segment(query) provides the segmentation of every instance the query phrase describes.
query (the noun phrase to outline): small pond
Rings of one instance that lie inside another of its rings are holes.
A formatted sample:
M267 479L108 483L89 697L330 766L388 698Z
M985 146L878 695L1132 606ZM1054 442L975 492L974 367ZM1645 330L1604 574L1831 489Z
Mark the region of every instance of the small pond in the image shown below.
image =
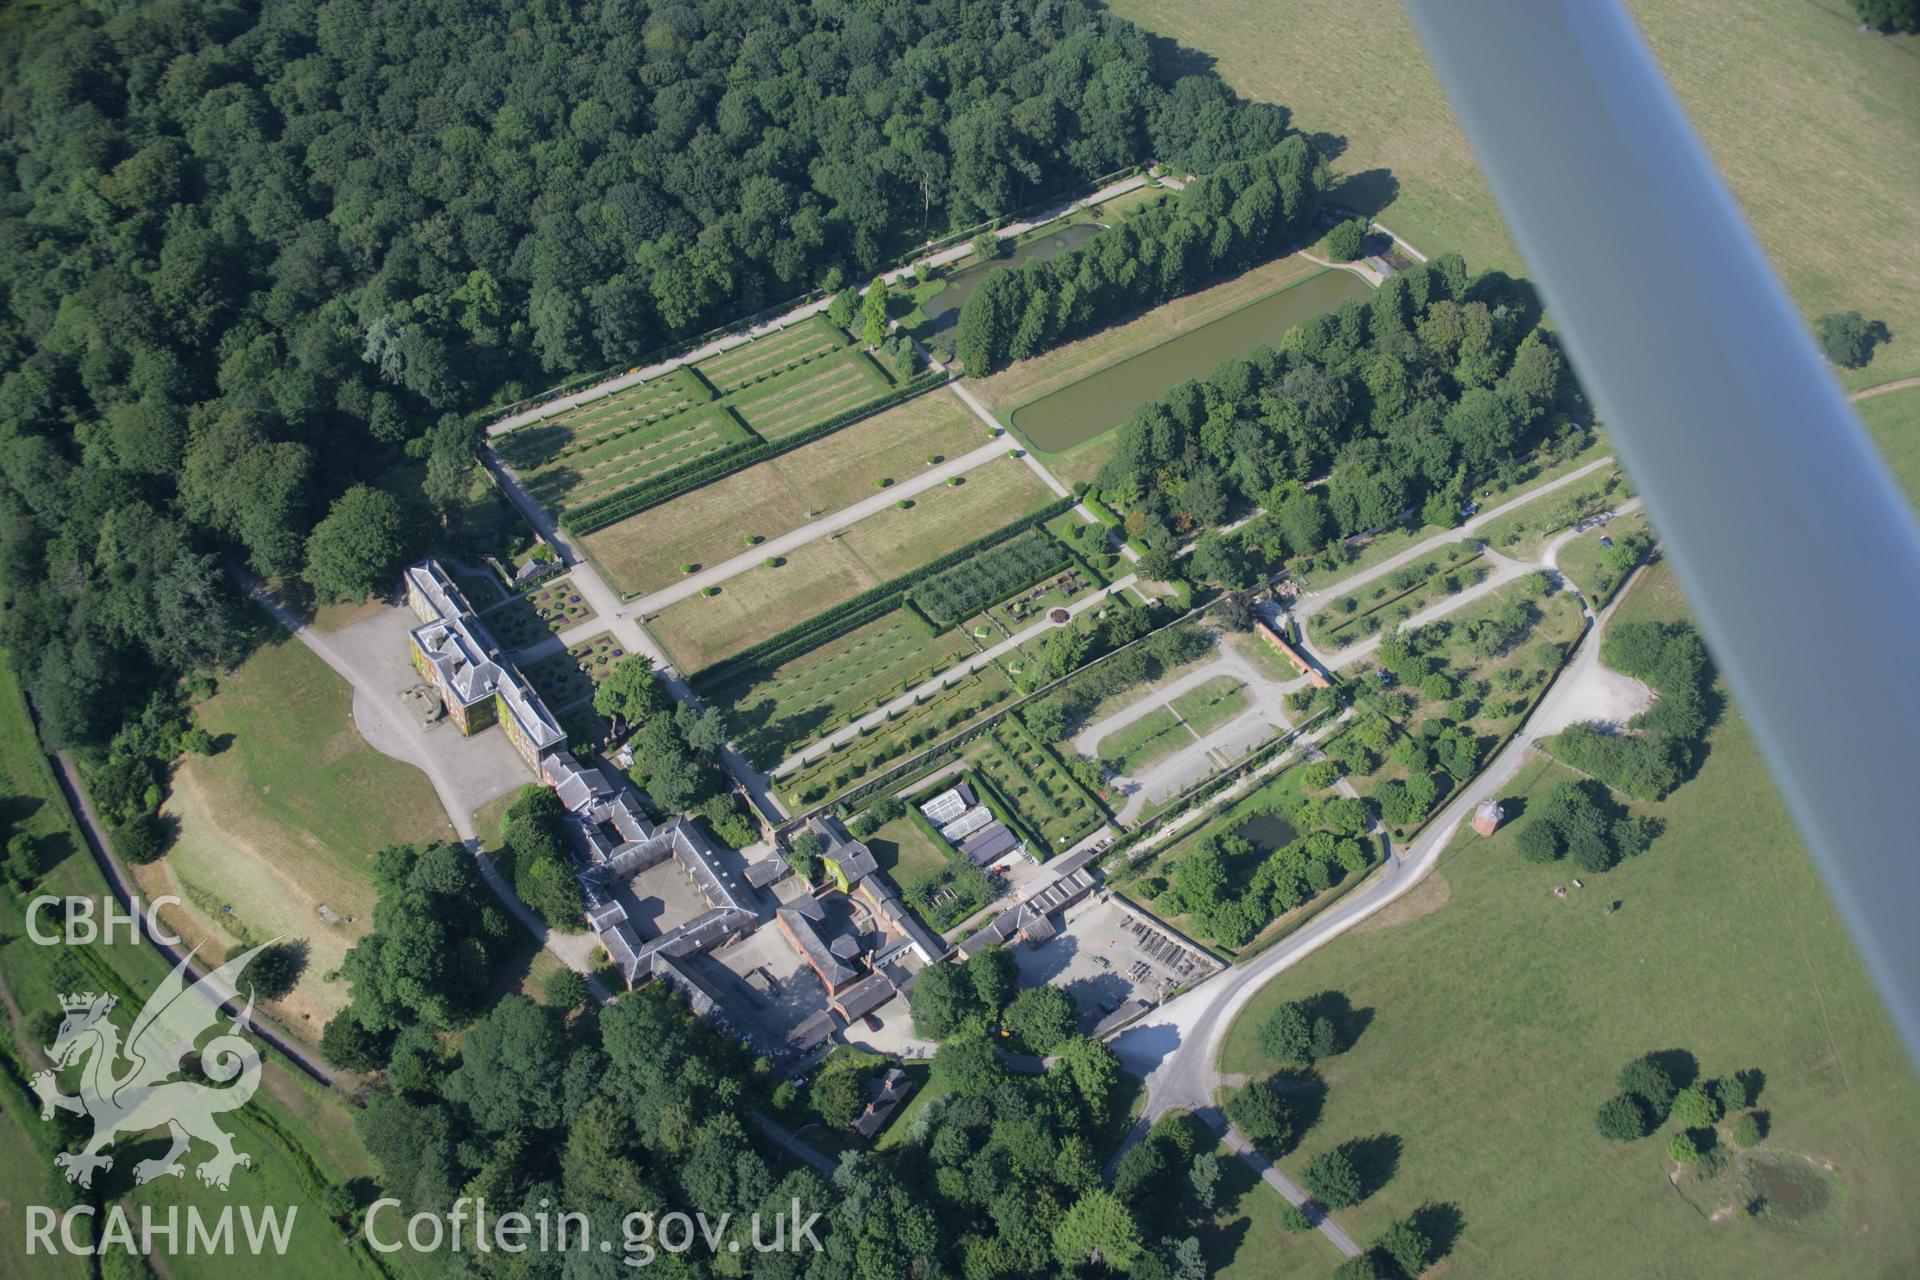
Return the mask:
M1096 223L1077 223L1020 244L1007 256L969 266L953 274L942 291L920 306L928 322L930 335L938 335L957 325L960 310L965 301L986 277L996 271L1037 260L1047 259L1080 246L1098 235L1104 228Z
M1254 846L1257 853L1263 857L1293 842L1298 836L1296 829L1275 811L1255 815L1239 825L1229 834L1247 841Z
M1344 270L1326 270L1205 325L1095 373L1017 409L1012 422L1038 451L1057 453L1094 438L1124 421L1138 406L1158 398L1184 380L1207 377L1225 359L1243 356L1261 344L1277 344L1293 324L1369 295L1370 287L1358 274Z

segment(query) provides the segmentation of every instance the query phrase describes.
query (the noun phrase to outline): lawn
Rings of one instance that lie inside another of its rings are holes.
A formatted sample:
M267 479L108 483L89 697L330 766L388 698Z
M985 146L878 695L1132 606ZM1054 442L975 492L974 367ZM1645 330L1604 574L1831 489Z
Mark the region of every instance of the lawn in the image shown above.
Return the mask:
M1117 775L1130 775L1188 745L1197 739L1171 708L1162 706L1155 709L1126 725L1105 735L1096 745L1098 756L1108 769Z
M1004 424L1010 424L1015 409L1105 368L1237 310L1323 268L1296 255L1258 266L1233 278L1155 308L1135 318L1016 364L985 379L968 379L968 389ZM1114 434L1110 431L1059 453L1036 452L1055 476L1068 485L1092 481L1114 449ZM1223 357L1245 352L1222 352Z
M1485 579L1489 571L1476 546L1466 540L1383 577L1363 588L1364 596L1343 596L1308 620L1313 644L1329 650L1341 649L1384 629L1390 634L1394 626L1438 600L1457 593Z
M503 437L499 447L504 457L521 475L530 491L550 508L566 511L695 461L722 448L752 439L736 418L723 405L682 405L660 421L593 438L576 438L560 420L522 428Z
M1023 461L998 457L957 477L960 485L940 484L912 499L909 508L889 507L845 529L838 540L882 580L900 576L1052 502L1053 493Z
M1262 990L1231 1029L1220 1067L1229 1073L1268 1071L1254 1035L1274 1003L1337 988L1368 1018L1353 1048L1324 1065L1329 1090L1322 1116L1281 1166L1296 1177L1308 1156L1351 1139L1386 1134L1400 1141L1397 1168L1379 1191L1340 1219L1362 1241L1427 1201L1456 1204L1465 1222L1452 1254L1460 1274L1853 1276L1906 1274L1920 1246L1912 1189L1920 1185L1920 1090L1736 710L1717 724L1702 771L1663 803L1634 807L1666 824L1650 850L1559 899L1550 890L1571 880L1567 865L1532 866L1516 856L1516 821L1488 840L1463 831L1413 905L1390 924L1333 940ZM1749 1222L1708 1223L1666 1184L1659 1139L1623 1145L1600 1140L1590 1119L1626 1059L1656 1049L1687 1049L1709 1076L1755 1067L1766 1074L1758 1105L1772 1117L1768 1148L1831 1162L1845 1195L1838 1228L1787 1235ZM1685 608L1664 566L1655 566L1633 589L1618 617L1675 617ZM1570 774L1537 758L1507 790L1510 811Z
M715 597L696 595L673 603L646 619L646 624L681 672L692 673L743 650L875 585L881 580L837 540L823 538L798 548L771 567L760 566L728 579Z
M170 912L189 941L210 940L215 955L234 945L286 935L305 941L312 950L296 990L270 1008L298 1035L315 1042L325 1021L347 1002L346 985L325 978L371 925L373 856L386 845L451 837L451 828L424 774L369 747L352 723L352 689L303 646L289 639L275 639L250 656L195 713L220 748L210 757L187 756L176 769L165 813L179 825L179 837L164 859L135 872L145 894L176 892L187 904Z
M1221 1144L1216 1149L1222 1175L1217 1190L1218 1207L1211 1222L1201 1224L1196 1232L1215 1280L1267 1280L1276 1275L1316 1276L1330 1273L1342 1258L1329 1240L1317 1231L1297 1235L1287 1232L1280 1216L1285 1201L1278 1191L1266 1184L1247 1162Z
M1872 434L1896 479L1915 504L1920 506L1920 386L1866 398L1855 403L1855 407Z
M1920 39L1865 36L1847 5L1775 0L1631 0L1629 8L1798 305L1807 316L1853 308L1889 324L1895 340L1864 370L1844 376L1857 387L1920 371L1920 260L1906 248L1920 241L1920 168L1910 161L1920 141L1920 100L1912 90ZM1245 96L1289 107L1295 128L1340 136L1345 145L1333 168L1347 187L1334 198L1368 209L1426 254L1459 249L1472 267L1525 271L1400 4L1393 0L1291 0L1277 8L1244 0L1113 0L1116 13L1206 55L1216 71Z
M1625 575L1615 570L1602 559L1608 550L1602 543L1603 539L1616 540L1631 532L1645 533L1651 529L1643 511L1636 511L1612 520L1572 539L1559 549L1556 558L1557 566L1589 600L1595 609L1604 607Z
M761 768L774 764L798 748L923 681L971 649L962 637L952 631L939 638L928 636L926 627L904 610L896 610L797 657L747 684L730 684L707 691L716 704L729 706L736 746Z
M1202 737L1241 714L1251 704L1245 684L1235 676L1223 675L1213 678L1173 700L1170 707L1194 733Z
M865 841L882 870L900 884L910 884L938 875L949 867L949 856L908 816L902 816L877 828Z
M698 595L670 604L649 620L683 671L695 671L749 647L881 583L903 575L1046 504L1052 495L1027 466L1012 459L996 459L967 473L961 486L937 486L915 498L908 509L886 508L839 533L803 545L773 565L758 565L723 582L714 596Z
M634 595L655 590L681 577L683 564L717 564L748 550L747 537L773 538L801 525L814 515L837 510L877 493L879 478L903 480L927 468L929 457L951 458L975 449L988 439L978 419L951 393L936 389L769 461L745 468L699 489L586 536L583 541L618 590Z

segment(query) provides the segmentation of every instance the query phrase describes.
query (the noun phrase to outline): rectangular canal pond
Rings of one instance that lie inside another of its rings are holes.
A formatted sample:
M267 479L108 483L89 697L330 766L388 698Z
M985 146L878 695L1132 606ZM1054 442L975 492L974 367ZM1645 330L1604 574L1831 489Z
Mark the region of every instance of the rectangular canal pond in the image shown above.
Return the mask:
M1081 246L1106 229L1098 223L1076 223L1022 242L1004 257L968 266L954 273L939 294L921 304L920 310L927 322L927 337L944 333L957 325L962 306L985 278L995 272L1034 261L1048 259Z
M1015 410L1012 423L1039 452L1058 453L1090 440L1123 422L1138 406L1158 398L1185 380L1206 377L1225 359L1239 357L1263 344L1276 344L1295 323L1335 309L1343 302L1367 298L1371 287L1357 273L1330 268L1194 330L1117 363Z

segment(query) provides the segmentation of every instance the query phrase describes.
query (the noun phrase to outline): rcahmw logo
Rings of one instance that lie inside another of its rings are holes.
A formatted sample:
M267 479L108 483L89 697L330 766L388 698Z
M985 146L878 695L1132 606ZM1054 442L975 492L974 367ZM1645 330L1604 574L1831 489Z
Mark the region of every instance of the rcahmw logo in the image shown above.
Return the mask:
M200 1046L197 1041L218 1022L222 989L231 990L247 965L269 942L242 954L189 985L186 978L189 953L147 1000L123 1043L109 1016L117 1003L112 995L88 993L62 995L65 1016L47 1053L54 1066L35 1075L31 1086L42 1102L41 1119L51 1120L57 1108L90 1119L93 1135L81 1150L55 1156L68 1180L90 1188L95 1170L112 1168L112 1158L101 1153L118 1136L167 1127L173 1143L166 1153L135 1165L135 1184L185 1173L180 1160L195 1138L213 1147L215 1153L195 1168L200 1181L225 1191L235 1167L252 1164L249 1156L235 1150L230 1136L214 1122L215 1115L245 1105L257 1088L261 1067L258 1051L244 1037L252 1011L252 998L226 1031ZM224 1089L181 1077L186 1057L198 1052L200 1074ZM76 1064L81 1067L76 1096L61 1092L58 1074Z
M286 1253L298 1207L226 1205L216 1214L205 1214L196 1206L186 1206L183 1226L180 1206L140 1206L136 1217L118 1204L106 1208L98 1242L89 1240L81 1222L103 1216L94 1206L84 1204L61 1211L42 1205L26 1206L26 1252L30 1257L43 1253L80 1255L124 1252L134 1256L179 1255L230 1256L242 1251L254 1255ZM242 1229L234 1231L236 1215Z

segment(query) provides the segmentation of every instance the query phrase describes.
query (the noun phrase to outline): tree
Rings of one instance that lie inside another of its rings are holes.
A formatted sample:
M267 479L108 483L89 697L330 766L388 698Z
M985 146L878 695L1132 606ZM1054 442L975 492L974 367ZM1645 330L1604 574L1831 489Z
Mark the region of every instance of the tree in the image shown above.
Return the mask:
M863 342L871 349L878 349L886 339L888 327L888 289L883 279L875 276L863 297L861 308Z
M859 308L859 292L855 287L850 286L835 295L830 302L827 313L829 319L837 328L850 329L855 313Z
M268 1000L280 999L291 991L305 967L306 949L304 943L278 943L261 950L249 964L243 976L260 998Z
M1674 1087L1668 1072L1649 1057L1641 1057L1631 1061L1622 1068L1617 1083L1622 1092L1635 1095L1645 1102L1655 1122L1663 1120L1667 1115L1674 1096Z
M1084 1193L1064 1215L1053 1230L1053 1255L1062 1265L1078 1268L1092 1261L1120 1271L1129 1270L1141 1251L1139 1226L1119 1197L1101 1188Z
M42 871L40 856L40 844L31 833L16 832L8 838L6 849L6 873L8 880L17 887L25 888L37 880Z
M1076 1033L1076 1020L1072 1000L1060 989L1051 985L1023 988L1007 1007L1002 1019L1005 1028L1017 1035L1029 1051L1045 1055Z
M1366 219L1356 217L1335 224L1326 235L1325 244L1328 254L1335 262L1350 262L1361 256L1367 231Z
M1752 1113L1742 1113L1734 1122L1732 1136L1734 1143L1742 1148L1750 1148L1762 1141L1762 1135L1758 1120Z
M863 1112L868 1101L865 1076L859 1068L842 1067L825 1071L811 1086L810 1101L824 1124L835 1129L849 1129Z
M1313 1229L1313 1224L1303 1209L1289 1201L1283 1201L1280 1210L1281 1226L1290 1234L1303 1234Z
M604 715L622 720L630 724L640 724L668 706L672 700L654 667L653 659L646 654L630 653L615 664L613 669L594 691L593 702L595 710Z
M543 983L542 990L549 1006L565 1011L585 1006L592 997L586 978L573 969L561 968L552 973Z
M1410 1219L1394 1223L1375 1241L1374 1248L1384 1252L1392 1259L1406 1277L1418 1277L1431 1262L1432 1242Z
M795 835L782 855L796 874L804 883L812 884L819 876L819 857L824 847L821 837L810 828Z
M1296 1002L1288 1001L1277 1006L1259 1030L1258 1041L1261 1051L1280 1063L1297 1066L1309 1065L1312 1060L1310 1041L1311 1029L1303 1006Z
M1227 1117L1251 1142L1260 1147L1282 1147L1291 1139L1293 1130L1287 1109L1277 1093L1265 1081L1256 1081L1249 1084L1231 1097L1226 1108Z
M921 970L910 993L909 1006L916 1032L926 1040L946 1040L967 1020L979 1013L978 997L971 981L960 966L944 963L934 963Z
M319 1049L327 1062L338 1069L363 1072L377 1070L386 1061L386 1047L381 1037L371 1031L349 1011L343 1011L329 1020L322 1033Z
M1869 322L1857 311L1823 314L1815 322L1816 337L1828 359L1837 365L1847 368L1861 368L1869 362L1879 337L1879 326Z
M564 1065L564 1042L555 1012L517 993L501 999L467 1034L461 1044L460 1064L445 1080L446 1099L465 1106L470 1119L483 1133L496 1134L516 1130L551 1129L561 1121L562 1095L553 1086Z
M1645 1104L1636 1094L1622 1093L1614 1096L1602 1104L1595 1116L1595 1125L1600 1134L1609 1140L1622 1142L1636 1140L1644 1136L1648 1128Z
M1854 9L1866 26L1883 33L1909 33L1920 32L1920 0L1852 0Z
M1203 1151L1195 1156L1189 1172L1189 1180L1197 1204L1204 1210L1211 1211L1216 1207L1221 1169L1219 1159L1213 1151Z
M1344 1260L1334 1271L1334 1280L1380 1280L1380 1270L1370 1254L1365 1253Z
M1690 1164L1699 1158L1700 1148L1690 1130L1681 1129L1675 1132L1669 1137L1668 1150L1669 1158L1680 1164Z
M1521 828L1516 841L1516 848L1522 858L1531 863L1540 864L1550 863L1561 856L1561 846L1558 831L1552 823L1534 819Z
M396 577L406 550L402 510L394 494L358 484L341 496L307 540L305 577L317 591L330 598L361 600Z
M1342 1209L1358 1203L1362 1197L1363 1189L1357 1172L1347 1154L1338 1148L1317 1154L1309 1161L1302 1175L1302 1186L1328 1209Z
M1004 947L988 946L967 959L964 968L981 1005L990 1016L999 1014L1017 985L1017 965L1013 954Z
M1670 1114L1672 1119L1685 1128L1702 1129L1710 1127L1718 1121L1721 1113L1717 1100L1702 1086L1697 1083L1677 1092L1673 1099Z
M161 856L166 846L165 833L158 819L150 812L138 812L112 832L112 844L116 853L126 861L139 865L151 863Z

